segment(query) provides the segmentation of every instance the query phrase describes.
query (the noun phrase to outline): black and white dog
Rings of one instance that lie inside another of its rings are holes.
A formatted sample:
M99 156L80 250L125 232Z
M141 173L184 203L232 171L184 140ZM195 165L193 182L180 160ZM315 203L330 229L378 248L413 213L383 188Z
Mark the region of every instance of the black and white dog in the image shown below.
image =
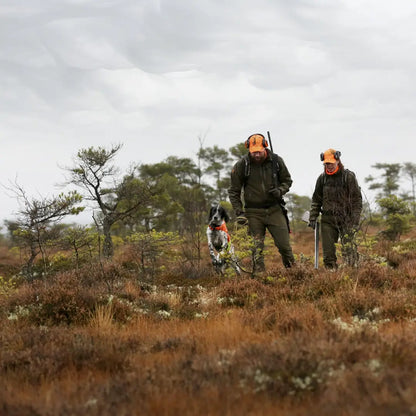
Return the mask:
M240 268L237 263L237 259L234 253L234 248L231 242L231 239L226 224L230 220L228 213L219 203L211 207L209 214L209 224L207 228L207 234L208 246L212 262L217 272L218 273L223 274L228 263L232 266L237 274L240 275Z

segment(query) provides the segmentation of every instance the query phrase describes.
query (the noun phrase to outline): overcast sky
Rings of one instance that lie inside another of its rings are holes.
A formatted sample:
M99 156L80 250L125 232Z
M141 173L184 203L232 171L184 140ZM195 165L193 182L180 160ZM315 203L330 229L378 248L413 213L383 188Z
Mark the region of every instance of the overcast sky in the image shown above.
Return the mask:
M377 172L370 166L376 163L416 162L416 147L413 140L416 124L416 0L168 0L0 0L0 182L4 187L16 180L31 195L55 195L60 191L54 185L63 181L64 173L60 166L69 166L79 148L124 143L116 163L122 167L135 163L157 163L171 155L194 158L203 137L205 147L217 146L227 149L246 139L250 134L271 132L274 150L283 157L294 179L292 192L311 196L317 177L322 169L318 154L330 147L341 151L344 165L355 172L365 193L364 177ZM18 208L16 200L2 187L0 219L11 219Z

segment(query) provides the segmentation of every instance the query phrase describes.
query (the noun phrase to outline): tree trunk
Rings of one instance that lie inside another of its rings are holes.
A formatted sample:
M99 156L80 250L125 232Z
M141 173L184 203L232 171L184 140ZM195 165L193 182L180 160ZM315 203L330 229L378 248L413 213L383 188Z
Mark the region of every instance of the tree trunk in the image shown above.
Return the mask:
M24 273L28 281L31 282L34 280L33 271L33 267L36 256L37 258L38 252L33 244L32 244L30 248L30 256L24 268Z
M112 221L107 217L105 217L103 221L103 232L104 236L103 249L103 253L104 257L108 259L112 257L114 253L114 249L111 235L111 231Z

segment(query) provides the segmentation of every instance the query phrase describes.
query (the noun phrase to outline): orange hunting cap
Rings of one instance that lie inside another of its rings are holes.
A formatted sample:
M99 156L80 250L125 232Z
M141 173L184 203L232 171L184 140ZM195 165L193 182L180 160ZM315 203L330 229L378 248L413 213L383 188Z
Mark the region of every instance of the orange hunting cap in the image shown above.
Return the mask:
M268 143L264 136L261 134L254 134L250 136L249 137L245 143L246 148L248 148L250 153L257 152L261 151L268 147Z
M321 156L321 161L322 159L324 163L336 163L336 161L340 158L335 156L340 153L333 149L327 149Z

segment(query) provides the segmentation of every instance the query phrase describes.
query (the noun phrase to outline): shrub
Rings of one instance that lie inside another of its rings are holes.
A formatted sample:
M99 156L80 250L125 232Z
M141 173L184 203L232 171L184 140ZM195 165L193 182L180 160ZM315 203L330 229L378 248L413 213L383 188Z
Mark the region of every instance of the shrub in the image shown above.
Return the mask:
M96 300L96 294L87 290L80 285L75 273L61 274L46 282L40 281L36 281L31 284L28 283L21 287L8 301L8 309L12 318L15 319L23 318L31 323L38 325L59 325L82 324L87 322L88 313L93 310Z
M17 283L16 285L16 280L12 278L5 278L2 276L0 276L0 295L8 296L15 290Z
M232 306L254 308L258 308L262 307L266 304L272 302L273 298L273 292L271 288L253 279L227 281L219 286L218 291L218 300L221 305L226 306Z

